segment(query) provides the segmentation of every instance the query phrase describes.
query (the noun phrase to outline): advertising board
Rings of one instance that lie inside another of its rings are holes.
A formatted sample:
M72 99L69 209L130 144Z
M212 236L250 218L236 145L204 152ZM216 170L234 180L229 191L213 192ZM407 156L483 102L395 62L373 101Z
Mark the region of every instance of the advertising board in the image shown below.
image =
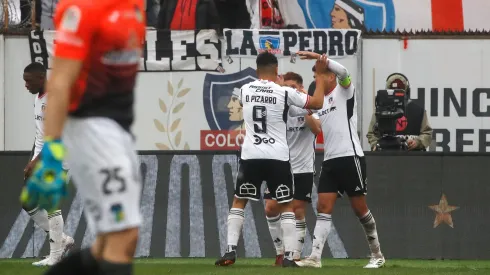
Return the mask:
M375 218L382 251L388 259L406 258L429 259L490 259L487 233L490 229L490 223L486 222L490 212L487 195L490 191L488 185L490 158L486 155L475 155L455 156L438 153L399 155L367 154L367 172L369 180L368 204ZM144 182L141 204L141 211L144 217L136 253L136 257L219 257L226 248L227 217L233 196L234 180L237 172L238 158L234 152L207 152L199 151L178 153L160 152L141 152L139 159ZM0 207L2 218L0 225L0 258L40 257L48 253L49 245L44 231L36 227L19 204L19 196L22 186L22 170L28 160L28 152L21 154L0 153L0 163L3 186ZM347 199L338 199L333 214L333 228L327 239L323 254L324 258L367 258L369 250L362 227L353 212ZM237 252L239 257L275 257L273 242L268 231L263 201L249 203L245 210L245 221ZM67 200L61 205L65 223L64 231L75 239L76 247L88 247L96 237L87 226L83 213L84 207L83 200L75 189L71 188ZM307 207L306 219L307 225L304 254L310 254L316 214L318 175L312 191L312 205ZM320 170L322 159L320 153L316 159L316 169Z
M400 40L368 39L363 41L363 83L362 87L363 97L363 128L362 132L363 148L369 148L365 136L374 108L374 98L377 90L384 88L386 77L392 73L399 72L407 76L410 81L411 89L410 97L418 102L421 106L425 107L430 125L434 128L434 143L431 150L449 152L487 152L490 148L490 80L487 76L490 72L490 40L481 40L469 39L461 40L439 39L416 39L405 42Z

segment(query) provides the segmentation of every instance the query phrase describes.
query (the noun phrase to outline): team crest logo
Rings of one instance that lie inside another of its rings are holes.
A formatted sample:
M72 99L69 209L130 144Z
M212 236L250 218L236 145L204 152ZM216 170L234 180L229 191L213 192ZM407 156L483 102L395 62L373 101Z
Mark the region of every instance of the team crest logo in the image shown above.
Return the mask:
M240 92L240 88L244 85L253 81L257 80L255 70L250 67L240 72L229 74L206 74L203 89L203 101L205 114L210 130L201 130L201 149L224 150L232 150L237 149L243 140L244 125L242 107L239 100Z
M331 104L332 104L333 100L333 98L331 97L328 98L328 103Z
M42 104L41 109L42 112L44 112L46 108L46 104Z
M280 38L278 37L266 36L262 36L264 37L260 37L259 40L260 51L267 51L271 53L276 54L281 53L280 46Z
M256 80L256 74L255 70L251 68L244 69L246 70L231 74L207 74L204 81L203 94L204 109L209 126L211 130L234 130L242 128L243 118L242 108L238 99L241 87L246 84Z

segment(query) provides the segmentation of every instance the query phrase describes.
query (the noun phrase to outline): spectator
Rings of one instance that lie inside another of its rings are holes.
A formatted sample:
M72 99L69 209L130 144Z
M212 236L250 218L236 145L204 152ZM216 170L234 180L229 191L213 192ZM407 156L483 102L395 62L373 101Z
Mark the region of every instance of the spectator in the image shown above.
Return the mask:
M424 108L420 106L414 101L409 99L405 110L405 116L398 119L397 123L396 132L397 136L404 137L407 139L408 150L417 151L426 151L426 149L430 144L432 140L432 129L429 124L426 112ZM386 84L386 89L401 89L405 91L408 97L410 99L410 84L407 77L400 73L395 73L387 77ZM375 114L373 114L367 135L366 135L373 151L375 151L380 137L377 129Z
M150 27L157 27L158 17L159 12L160 8L159 0L146 0L146 8L147 26Z
M244 0L217 0L215 1L219 16L220 20L220 24L221 28L240 29L249 29L251 25L250 16L247 10L246 4Z
M21 4L20 0L3 0L2 5L0 9L0 16L1 22L0 24L3 25L7 23L10 25L17 25L21 23ZM6 22L6 21L8 17L8 22ZM6 14L3 13L5 12Z
M219 33L219 17L214 0L162 0L157 25L158 29L184 30L203 29L216 29Z
M59 0L35 0L38 1L42 1L41 16L41 29L46 30L54 30L54 23L53 21L57 4L58 4Z

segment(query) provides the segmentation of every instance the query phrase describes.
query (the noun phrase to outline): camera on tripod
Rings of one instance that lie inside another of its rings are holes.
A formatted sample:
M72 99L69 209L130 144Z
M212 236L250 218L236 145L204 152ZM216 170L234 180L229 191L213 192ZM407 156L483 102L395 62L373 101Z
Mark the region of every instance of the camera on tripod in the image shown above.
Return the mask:
M379 136L377 147L376 145L377 150L407 150L406 139L396 136L396 128L397 120L405 115L405 111L407 103L407 98L405 90L396 89L394 90L390 89L388 90L378 90L375 100L376 131Z

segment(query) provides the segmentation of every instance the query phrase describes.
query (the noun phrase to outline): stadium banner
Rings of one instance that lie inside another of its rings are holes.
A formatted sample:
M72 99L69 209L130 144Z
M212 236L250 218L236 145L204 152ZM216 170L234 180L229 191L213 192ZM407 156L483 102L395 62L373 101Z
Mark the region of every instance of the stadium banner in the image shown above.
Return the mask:
M236 90L256 79L255 58L232 57L232 59L223 58L222 71L145 71L138 74L135 93L135 121L132 129L136 139L137 150L238 150L244 127L242 109L236 97ZM5 105L5 123L6 127L5 144L6 150L30 150L35 129L31 115L32 105L32 96L25 89L25 83L20 73L31 60L49 60L47 56L43 55L46 38L48 32L38 33L31 33L31 43L28 43L27 38L7 38L8 49L17 49L21 51L29 52L29 45L32 45L33 56L18 54L5 54L6 64L12 64L6 72L5 97L9 103ZM296 72L302 76L305 89L314 81L312 69L314 61L297 59L295 63L288 57L281 56L279 60L279 73ZM352 55L341 58L341 62L351 73L356 85L360 87L359 67L360 55ZM227 44L222 41L223 53ZM17 127L21 124L27 127ZM358 107L362 106L359 100Z
M436 153L414 153L410 154L367 154L369 186L368 204L376 220L379 238L384 255L389 258L454 259L490 259L487 243L487 234L490 230L490 223L485 222L490 214L487 197L490 160L489 156L473 154L459 155ZM218 257L226 248L227 216L233 197L234 181L237 171L238 159L235 152L204 152L190 151L180 154L153 151L140 153L139 160L144 182L141 204L143 217L136 257ZM27 152L22 154L8 153L0 154L0 163L3 186L0 207L2 222L0 226L0 258L16 258L39 257L48 253L49 245L44 231L34 226L28 215L21 208L18 200L22 185L22 171L30 156ZM333 215L333 226L323 252L325 258L365 258L370 254L362 227L350 208L348 199L338 199ZM269 234L262 201L250 203L245 210L245 222L238 249L238 257L275 257L274 246ZM74 237L77 247L88 247L96 236L88 229L83 214L83 200L72 186L68 197L62 206L66 234ZM314 226L317 197L318 174L312 195L313 204L307 208L307 232L303 254L310 254ZM320 170L322 156L316 157L316 167Z
M221 43L215 30L194 30L184 31L158 30L147 30L143 56L140 60L140 71L150 72L155 71L217 71L222 70L221 65ZM33 30L29 36L29 42L32 62L39 62L44 64L49 68L49 60L53 55L56 36L56 31L45 31Z
M226 43L226 56L255 57L261 52L268 51L279 57L286 56L292 56L293 61L297 51L312 51L317 53L324 54L332 58L339 58L356 54L358 50L358 43L361 36L361 32L357 30L316 29L312 30L279 30L235 29L224 29L224 35Z
M490 2L486 0L433 0L415 1L393 0L268 0L247 0L251 16L252 28L258 29L291 27L298 28L305 28L363 29L371 31L393 31L402 30L413 31L424 30L446 31L451 30L455 31L470 30L490 30L490 19L485 11L490 10Z
M390 74L397 72L402 73L408 77L411 87L410 98L426 109L428 120L433 129L433 144L429 150L435 151L454 152L490 152L490 79L483 76L490 75L490 40L478 39L451 40L447 39L415 39L406 41L378 39L364 39L363 44L363 60L362 64L363 78L362 90L363 94L362 131L363 148L369 148L366 137L370 120L374 111L374 100L377 90L384 88L386 79ZM459 53L459 57L448 62L447 52ZM399 123L405 127L406 123Z

